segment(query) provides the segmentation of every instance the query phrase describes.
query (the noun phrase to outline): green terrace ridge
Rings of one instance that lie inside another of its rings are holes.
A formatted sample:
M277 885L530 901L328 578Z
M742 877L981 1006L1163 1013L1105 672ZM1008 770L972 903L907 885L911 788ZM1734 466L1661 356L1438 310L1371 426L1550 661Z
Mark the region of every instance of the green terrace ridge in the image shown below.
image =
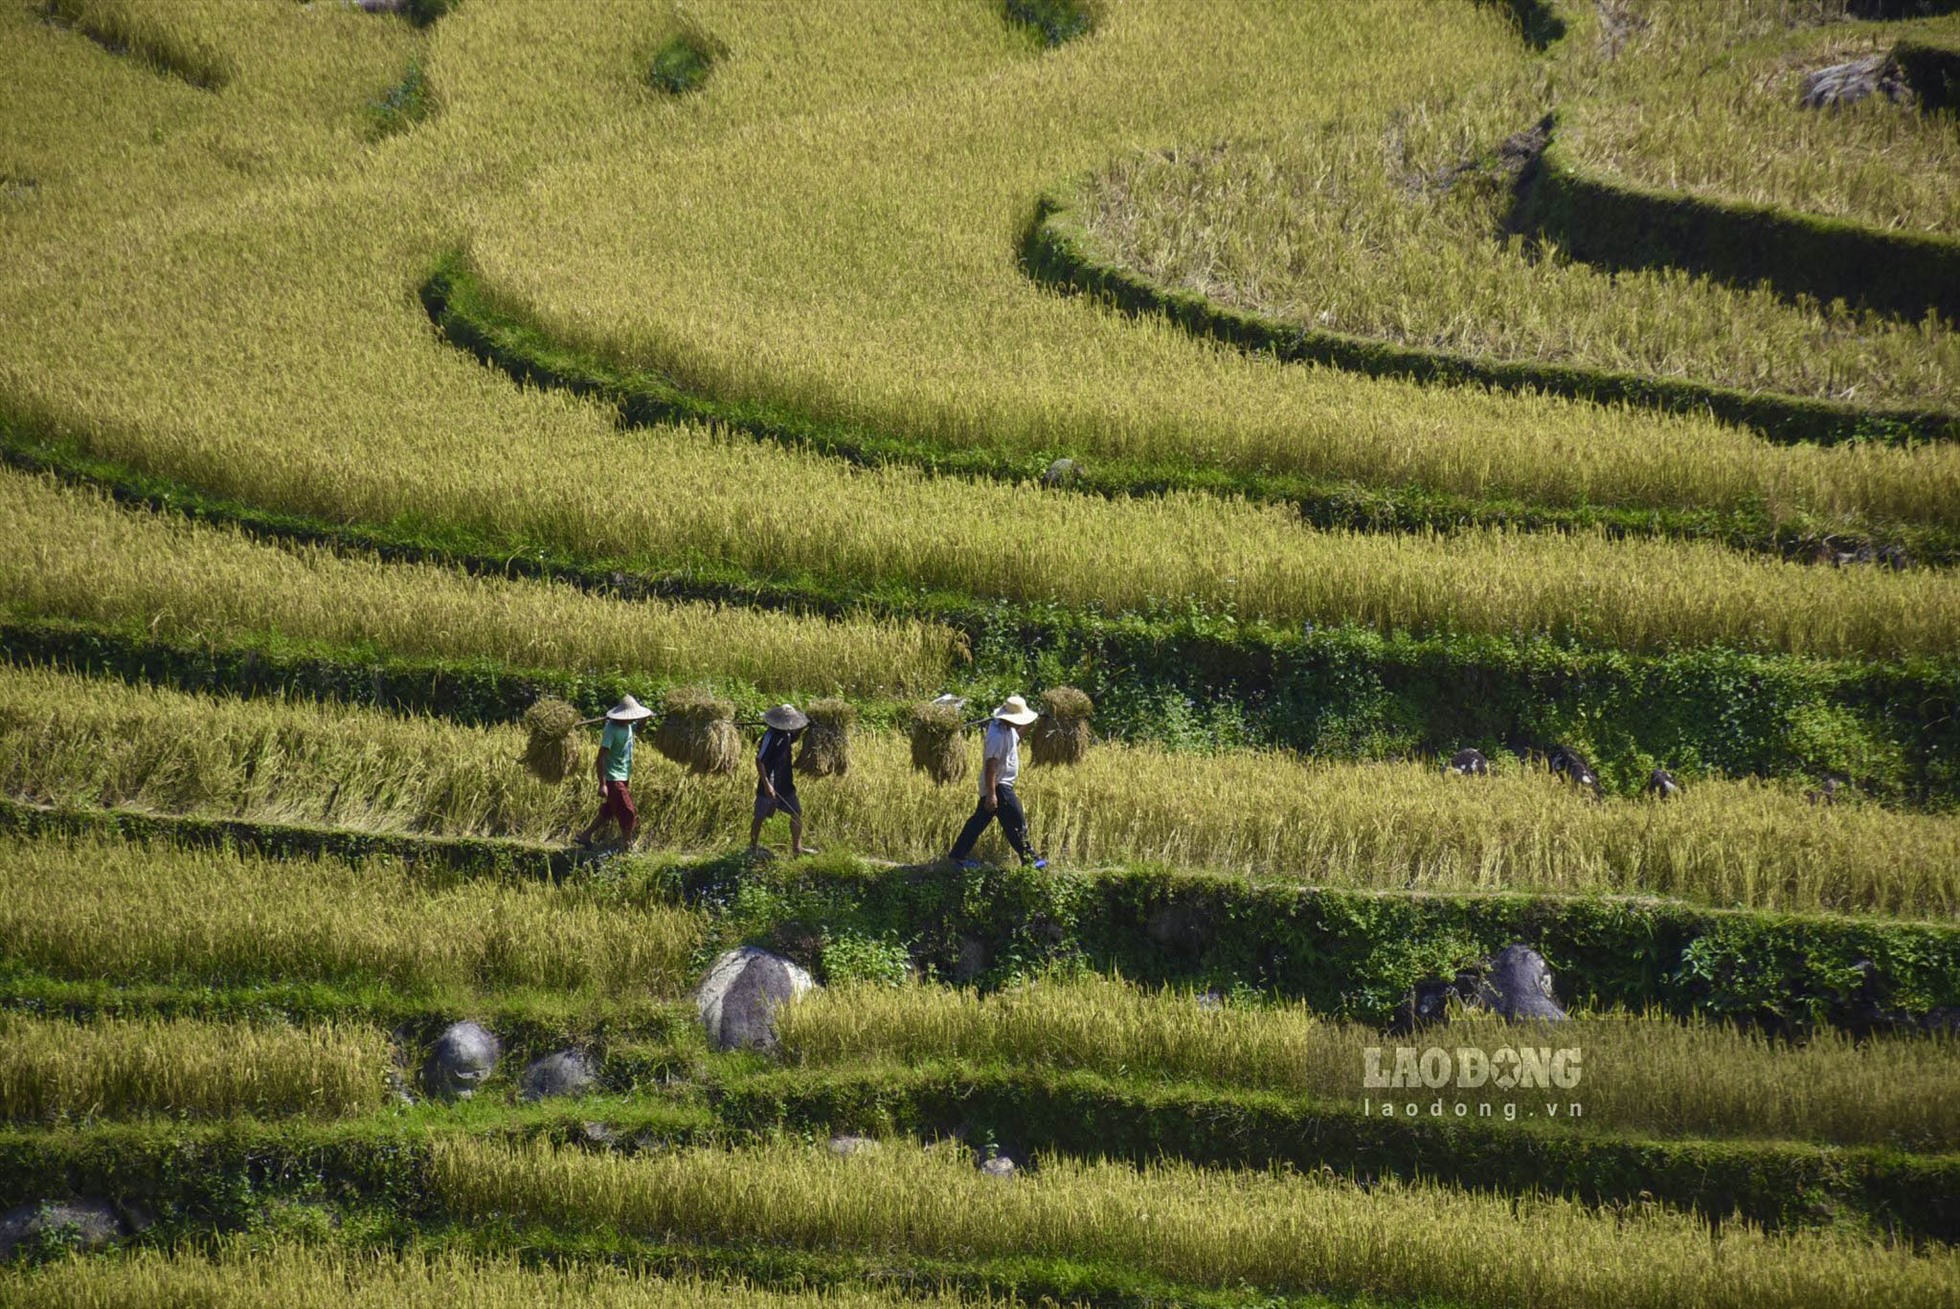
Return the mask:
M1532 748L1566 715L1595 717L1595 759L1615 792L1635 794L1646 778L1642 757L1696 755L1715 771L1805 777L1846 767L1840 758L1805 756L1787 743L1793 723L1842 722L1855 742L1861 724L1877 723L1917 746L1904 782L1851 767L1861 784L1888 800L1943 811L1953 802L1944 772L1926 772L1946 747L1956 674L1943 665L1859 668L1718 652L1642 660L1538 646L1515 652L1475 642L1387 640L1341 628L1266 647L1250 632L1235 647L1192 625L1126 625L1040 626L1036 615L941 613L960 622L983 658L947 684L977 699L1025 678L1074 682L1095 696L1104 735L1183 746L1259 742L1310 751L1339 745L1342 734L1365 737L1390 696L1408 706L1395 718L1418 725L1408 747L1438 753L1466 740L1501 740ZM53 668L206 694L297 697L436 716L467 725L515 722L539 696L555 695L596 716L629 691L641 696L700 679L510 666L489 658L433 659L274 638L195 642L161 637L139 624L116 626L55 618L9 617L0 610L0 662ZM1177 688L1173 659L1211 666L1223 722L1166 727L1159 707ZM902 706L896 699L854 699L866 726L889 726ZM1728 697L1725 719L1703 714L1716 697L1693 689L1708 678ZM723 681L745 712L778 700ZM1483 703L1468 706L1452 691L1477 686ZM1758 737L1737 739L1738 722L1753 720ZM1015 659L1008 650L1026 640L1035 654ZM1745 720L1733 705L1758 699Z
M1341 1019L1388 1024L1418 980L1453 976L1465 963L1519 940L1531 940L1556 968L1564 997L1583 1007L1730 1018L1795 1031L1813 1023L1914 1030L1960 1008L1960 928L1950 923L1712 908L1654 897L1353 890L1151 866L1044 870L902 865L837 854L756 868L738 854L663 853L595 861L508 841L461 841L108 811L56 811L0 800L0 829L10 843L115 840L218 851L227 860L319 858L489 881L530 877L598 888L581 903L667 904L713 913L698 953L743 943L760 943L798 957L823 977L832 946L903 940L919 966L950 977L978 964L973 980L994 987L1041 968L1084 965L1150 986L1245 987ZM103 991L17 963L0 990L28 1007L111 1013ZM154 1012L223 1014L251 1000L179 995L171 978L140 971L120 983L154 987ZM316 1013L361 989L343 981L320 992L292 991L293 1013ZM254 977L233 984L256 989L273 980ZM283 985L264 994L277 1008Z

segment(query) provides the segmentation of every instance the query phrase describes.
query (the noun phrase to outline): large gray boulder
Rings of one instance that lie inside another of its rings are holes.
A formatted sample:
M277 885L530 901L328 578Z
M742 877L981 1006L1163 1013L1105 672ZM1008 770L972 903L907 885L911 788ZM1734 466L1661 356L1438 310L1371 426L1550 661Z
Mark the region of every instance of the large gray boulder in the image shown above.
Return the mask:
M1512 1021L1529 1020L1563 1021L1567 1014L1556 1001L1551 970L1542 955L1527 945L1513 944L1493 956L1479 985L1479 999L1485 1007Z
M477 1023L465 1020L451 1025L438 1037L423 1068L423 1084L431 1095L463 1099L469 1098L494 1072L501 1054L501 1045L495 1035Z
M695 999L710 1041L718 1050L747 1049L769 1050L777 1045L774 1016L778 1008L817 985L809 973L791 961L758 947L744 946L726 952L718 958L696 990Z
M576 1049L552 1053L532 1062L521 1074L519 1082L521 1099L535 1101L547 1098L582 1095L591 1090L596 1081L596 1072L585 1055Z
M121 1239L128 1231L114 1204L103 1200L80 1200L65 1202L27 1203L0 1214L0 1259L11 1258L24 1242L31 1246L43 1241L81 1250L92 1250Z

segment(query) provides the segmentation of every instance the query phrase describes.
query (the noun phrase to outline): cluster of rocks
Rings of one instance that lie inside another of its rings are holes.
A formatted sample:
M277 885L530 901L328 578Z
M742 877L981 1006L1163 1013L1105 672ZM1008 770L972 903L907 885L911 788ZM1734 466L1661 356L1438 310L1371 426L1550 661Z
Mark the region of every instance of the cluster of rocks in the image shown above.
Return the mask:
M496 1035L478 1023L465 1020L448 1026L433 1044L421 1070L421 1085L426 1094L439 1099L470 1099L496 1071L504 1050ZM598 1074L587 1054L575 1048L548 1053L529 1064L517 1079L521 1098L527 1101L584 1094L595 1086Z

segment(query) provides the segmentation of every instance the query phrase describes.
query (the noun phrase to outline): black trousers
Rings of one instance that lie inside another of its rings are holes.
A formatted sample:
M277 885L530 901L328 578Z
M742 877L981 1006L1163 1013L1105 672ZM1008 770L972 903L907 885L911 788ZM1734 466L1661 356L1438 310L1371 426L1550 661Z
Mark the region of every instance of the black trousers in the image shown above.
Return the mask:
M1027 823L1025 813L1012 786L1003 784L997 786L998 805L995 811L989 811L982 802L966 823L955 843L949 857L956 862L969 857L976 843L987 827L997 817L1008 843L1024 861L1033 858L1027 835Z

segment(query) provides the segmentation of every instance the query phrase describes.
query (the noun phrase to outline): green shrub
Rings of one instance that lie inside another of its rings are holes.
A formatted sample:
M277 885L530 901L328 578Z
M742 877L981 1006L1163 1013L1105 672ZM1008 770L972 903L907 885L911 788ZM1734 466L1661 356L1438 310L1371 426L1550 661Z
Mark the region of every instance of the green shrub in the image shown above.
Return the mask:
M1005 11L1009 20L1027 27L1038 33L1047 46L1054 47L1087 33L1093 28L1098 16L1092 0L1006 0Z
M656 90L669 95L679 95L696 90L705 83L716 63L728 55L728 47L685 15L677 19L678 30L659 46L652 57L648 75L649 84Z
M433 107L432 93L421 61L411 62L403 80L370 106L370 136L377 140L405 131L427 118Z

